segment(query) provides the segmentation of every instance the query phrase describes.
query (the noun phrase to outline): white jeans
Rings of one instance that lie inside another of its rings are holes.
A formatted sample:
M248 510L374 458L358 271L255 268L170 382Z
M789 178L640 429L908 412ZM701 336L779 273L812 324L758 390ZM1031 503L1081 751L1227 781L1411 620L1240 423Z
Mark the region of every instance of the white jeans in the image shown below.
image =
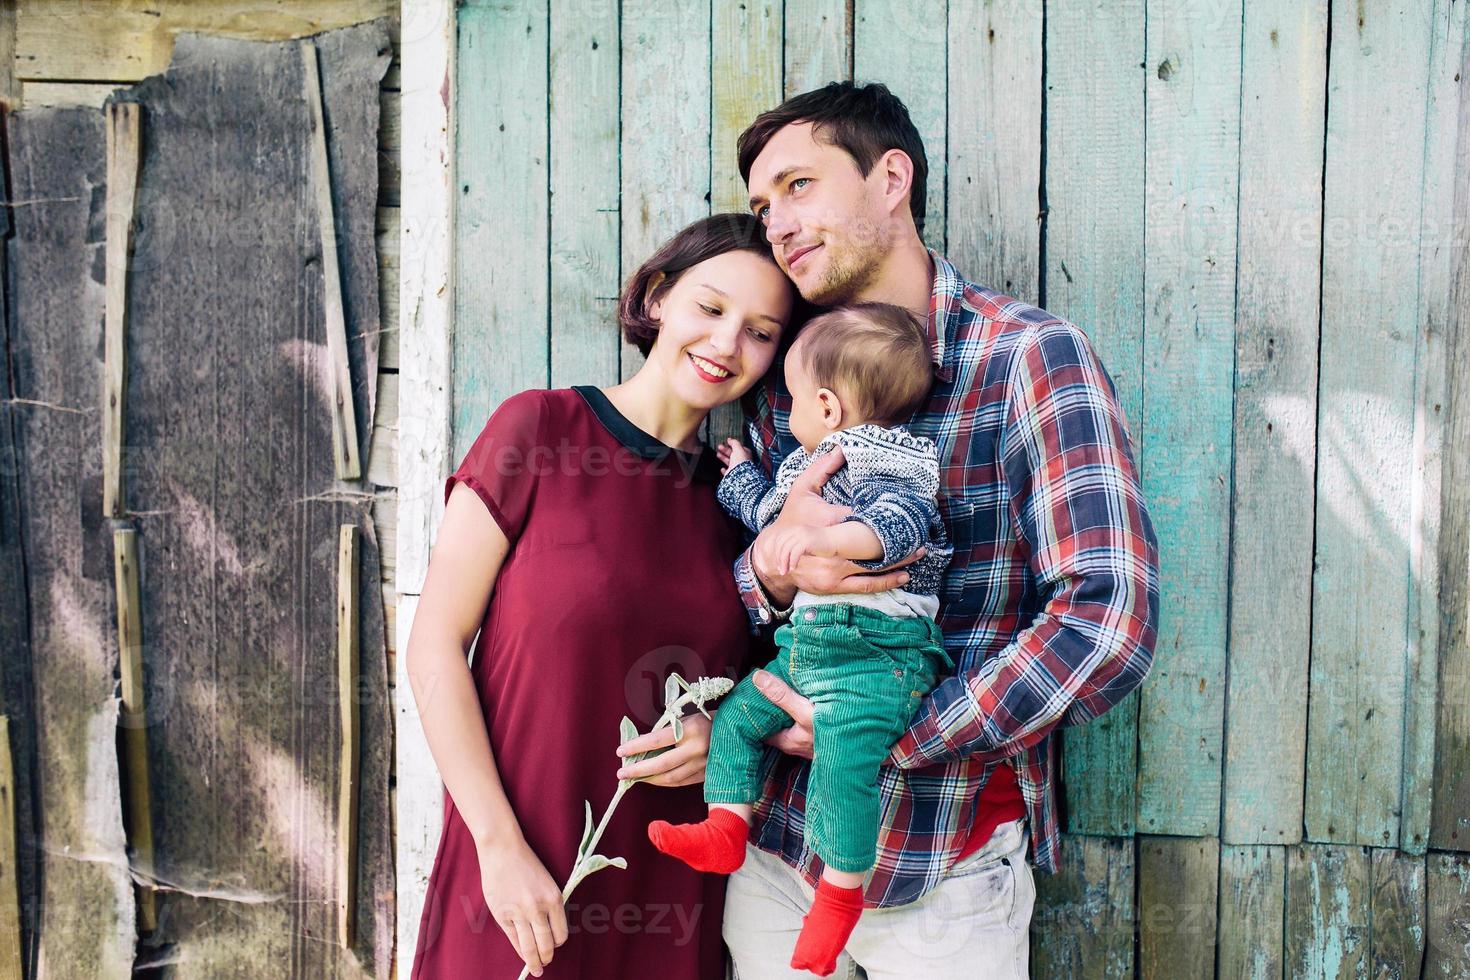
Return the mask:
M953 868L932 891L913 903L892 908L865 910L837 964L832 980L915 980L1005 980L1028 977L1029 927L1035 896L1033 873L1025 861L1027 836L1023 820L1001 824L982 849ZM744 865L729 878L722 936L732 953L734 980L810 980L812 974L788 966L803 919L814 897L813 889L779 857L749 845Z

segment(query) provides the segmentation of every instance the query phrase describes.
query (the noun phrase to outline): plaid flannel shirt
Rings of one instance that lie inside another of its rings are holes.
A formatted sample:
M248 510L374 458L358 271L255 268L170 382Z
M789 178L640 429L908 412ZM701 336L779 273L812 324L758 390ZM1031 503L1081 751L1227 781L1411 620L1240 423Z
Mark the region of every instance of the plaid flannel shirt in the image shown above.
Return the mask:
M964 281L947 260L931 251L935 273L928 326L937 380L928 404L907 426L938 444L943 469L940 505L955 551L941 590L940 626L958 671L931 691L879 777L882 805L877 864L865 894L868 906L887 907L913 902L938 884L967 841L980 792L997 764L1013 764L1026 803L1036 868L1058 871L1060 835L1053 733L1059 725L1086 723L1137 689L1151 666L1159 605L1157 540L1144 502L1125 420L1113 383L1081 329L1030 304ZM816 883L822 864L802 839L809 762L774 753L758 813L754 839ZM763 467L771 472L797 445L789 430L790 397L778 365L744 400L750 440ZM769 625L780 619L756 581L748 549L735 563L735 577L755 625Z

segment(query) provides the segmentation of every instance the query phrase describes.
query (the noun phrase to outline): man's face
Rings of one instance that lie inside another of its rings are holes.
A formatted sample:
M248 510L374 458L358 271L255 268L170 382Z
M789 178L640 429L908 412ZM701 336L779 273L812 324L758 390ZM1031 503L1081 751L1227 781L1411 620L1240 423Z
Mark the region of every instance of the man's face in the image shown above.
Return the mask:
M814 138L811 122L788 125L775 134L752 164L748 185L752 212L763 220L778 263L807 300L826 307L859 299L876 280L888 251L888 217L883 208L883 171L877 164L865 179L848 151Z

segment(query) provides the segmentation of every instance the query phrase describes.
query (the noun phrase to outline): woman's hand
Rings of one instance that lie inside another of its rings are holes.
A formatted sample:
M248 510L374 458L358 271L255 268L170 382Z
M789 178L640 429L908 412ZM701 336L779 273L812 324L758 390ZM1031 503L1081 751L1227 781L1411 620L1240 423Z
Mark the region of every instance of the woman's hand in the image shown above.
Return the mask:
M672 727L665 727L639 736L620 745L617 751L618 756L625 758L670 746L667 752L618 769L618 779L640 779L652 785L674 787L703 783L710 741L711 720L696 712L680 719L683 737L676 745Z
M560 888L524 840L511 843L479 845L478 850L483 897L489 911L534 976L540 977L544 968L552 960L555 948L567 940L568 928Z

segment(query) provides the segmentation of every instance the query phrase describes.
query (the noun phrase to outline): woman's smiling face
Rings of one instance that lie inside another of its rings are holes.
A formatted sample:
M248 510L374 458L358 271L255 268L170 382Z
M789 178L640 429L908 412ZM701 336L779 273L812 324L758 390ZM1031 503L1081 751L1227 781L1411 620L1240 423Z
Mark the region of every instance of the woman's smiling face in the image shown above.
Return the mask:
M649 307L649 314L660 326L648 359L657 362L674 392L692 407L707 409L731 402L749 390L771 366L794 304L794 287L773 261L749 250L724 252L688 268Z

